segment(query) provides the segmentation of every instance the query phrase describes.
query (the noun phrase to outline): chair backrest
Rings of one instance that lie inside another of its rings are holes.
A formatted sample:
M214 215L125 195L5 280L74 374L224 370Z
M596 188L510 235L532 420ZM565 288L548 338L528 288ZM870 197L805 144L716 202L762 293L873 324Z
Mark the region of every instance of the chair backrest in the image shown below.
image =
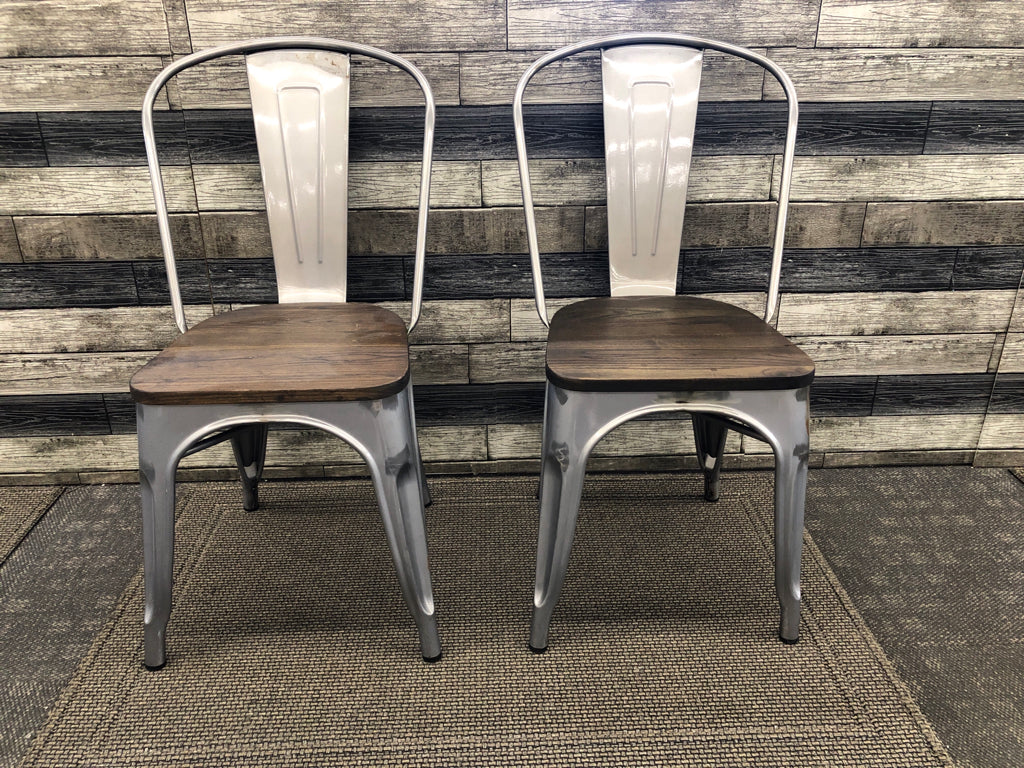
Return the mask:
M769 322L776 312L798 113L796 94L789 77L770 60L749 50L721 42L674 34L625 34L582 42L553 52L537 60L521 77L514 97L514 120L521 180L538 315L548 325L523 120L523 101L526 88L533 76L545 66L581 52L601 50L607 191L609 270L612 295L674 295L676 288L680 247L704 50L715 50L755 62L771 73L782 85L789 107L765 318Z
M187 327L181 299L153 127L153 109L158 93L171 77L188 68L223 56L243 54L246 65L280 302L341 302L346 301L350 53L376 58L405 70L416 80L425 98L425 122L410 329L417 323L421 305L435 109L431 89L425 77L411 62L382 50L354 43L307 37L284 37L253 40L201 51L185 57L166 67L152 82L143 102L143 129L161 239L176 323L183 333Z

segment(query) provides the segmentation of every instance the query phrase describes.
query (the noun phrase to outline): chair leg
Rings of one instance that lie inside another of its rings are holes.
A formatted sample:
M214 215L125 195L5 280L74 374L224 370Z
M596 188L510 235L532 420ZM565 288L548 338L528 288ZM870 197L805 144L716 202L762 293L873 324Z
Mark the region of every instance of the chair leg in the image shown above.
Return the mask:
M583 449L594 433L590 420L597 415L589 413L579 396L559 390L549 383L545 416L539 509L540 513L534 603L529 646L536 654L545 651L551 618L561 593L568 566L585 474L587 456Z
M428 565L424 513L423 483L413 425L411 398L406 390L384 401L376 417L379 441L377 450L371 450L380 508L403 596L418 627L422 655L426 661L435 661L442 657Z
M719 500L719 482L722 459L728 434L728 430L724 423L719 420L696 413L691 414L698 459L704 478L704 500L713 502Z
M243 489L243 508L247 511L255 511L259 508L258 486L262 476L265 462L268 432L268 424L255 424L232 435L231 442Z
M412 385L410 384L408 388L411 431L415 453L415 464L417 473L421 487L424 507L432 506L432 500L427 482L418 440L415 418L415 409L413 397Z

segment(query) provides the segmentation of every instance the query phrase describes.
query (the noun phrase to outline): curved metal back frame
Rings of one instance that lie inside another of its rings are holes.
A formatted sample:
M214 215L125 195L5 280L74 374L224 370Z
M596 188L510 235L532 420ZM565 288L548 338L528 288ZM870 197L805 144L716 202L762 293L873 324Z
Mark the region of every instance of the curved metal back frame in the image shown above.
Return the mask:
M361 55L378 59L404 70L414 78L423 93L425 101L424 136L414 268L414 280L409 331L413 329L418 321L421 309L435 114L433 94L426 78L416 66L407 60L380 49L355 43L312 37L275 37L250 40L212 48L183 57L164 68L152 82L143 100L142 115L143 132L155 203L157 217L175 321L183 334L187 328L179 286L167 208L154 134L153 109L158 94L171 77L192 66L223 56L282 49L307 49Z
M521 77L514 96L513 112L519 168L533 276L536 308L542 322L549 325L544 296L543 282L525 138L523 115L523 99L527 85L538 71L549 64L582 52L632 45L653 44L677 45L702 50L715 50L756 63L772 74L783 88L788 103L788 118L782 168L768 292L764 316L765 322L771 322L777 310L784 238L787 218L789 194L795 148L798 105L794 86L787 74L769 59L745 48L707 39L678 34L623 34L580 42L549 53L536 61Z

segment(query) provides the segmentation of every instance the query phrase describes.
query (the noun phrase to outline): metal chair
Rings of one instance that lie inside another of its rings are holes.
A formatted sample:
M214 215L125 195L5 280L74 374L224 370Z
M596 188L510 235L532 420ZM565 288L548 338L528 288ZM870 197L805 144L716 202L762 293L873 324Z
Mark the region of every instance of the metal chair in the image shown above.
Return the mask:
M530 648L539 653L547 649L549 624L566 575L588 454L603 435L631 418L658 411L690 412L708 501L718 499L719 475L728 429L769 442L775 455L775 584L781 607L780 638L787 643L798 640L800 605L800 564L808 450L808 391L815 371L811 359L770 325L776 310L797 117L797 102L791 80L767 58L734 45L677 34L627 34L592 40L562 48L538 59L521 77L514 97L514 121L537 311L549 331L546 364L547 383L543 432L538 549ZM682 227L704 50L730 54L761 65L783 85L789 108L768 294L763 320L728 303L675 294ZM523 98L528 83L540 69L569 56L590 50L601 50L608 206L608 236L611 296L570 304L547 318L523 120Z
M145 665L157 669L165 664L165 633L171 606L174 532L175 472L181 457L230 439L239 466L246 510L256 509L270 423L285 423L323 429L350 443L368 463L403 594L417 624L423 657L430 662L440 657L424 530L425 482L415 431L406 324L396 313L373 305L346 303L347 193L350 54L373 57L405 70L416 80L425 98L425 123L410 330L420 314L435 109L428 81L413 64L387 52L359 44L307 37L282 37L226 45L189 55L166 67L151 84L143 103L143 129L175 319L182 335L131 378L131 392L136 402L144 532L145 590ZM153 128L153 106L159 92L172 76L199 63L244 53L254 115L280 303L221 313L188 329L181 298Z

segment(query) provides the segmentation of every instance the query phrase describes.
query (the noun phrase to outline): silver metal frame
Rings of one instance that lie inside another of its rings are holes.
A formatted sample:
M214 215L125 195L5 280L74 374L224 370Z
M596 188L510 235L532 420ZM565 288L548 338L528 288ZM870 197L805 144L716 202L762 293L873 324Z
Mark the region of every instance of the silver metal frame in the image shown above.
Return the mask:
M400 393L380 400L278 404L137 405L145 574L145 665L159 669L166 661L165 638L171 607L173 570L175 475L180 458L230 439L242 480L244 509L258 508L258 487L265 461L268 426L275 422L320 428L350 443L368 463L402 590L418 628L422 655L429 661L441 656L428 566L423 510L429 500L416 432L411 382ZM179 289L171 235L153 127L153 108L157 95L170 78L188 67L226 55L310 50L371 56L410 72L422 89L425 100L425 126L410 331L420 316L433 139L434 103L430 86L420 71L406 60L376 48L320 38L279 37L227 45L186 56L165 68L152 83L143 101L143 129L161 239L176 323L183 334L188 330ZM340 77L344 94L334 106L347 111L347 69ZM300 88L317 88L305 81ZM346 201L333 201L347 210ZM312 75L311 65L302 72Z
M796 642L799 636L800 580L804 503L809 445L809 387L779 391L606 392L572 391L547 382L539 496L540 514L534 604L529 646L538 653L547 648L549 624L566 575L588 455L600 439L615 427L638 416L653 412L685 411L691 414L698 457L705 481L704 497L711 502L719 497L719 477L727 434L730 429L770 444L775 457L775 584L781 611L779 635L784 642ZM670 34L627 34L586 41L557 50L538 59L521 77L514 98L514 123L537 311L544 325L549 325L545 301L523 119L523 100L527 84L540 69L565 57L591 50L627 46L668 45L727 53L760 64L781 83L788 102L788 119L768 292L764 320L771 323L777 310L782 258L798 113L795 90L788 76L768 59L744 48L702 38ZM692 116L688 106L681 115L692 137ZM683 78L681 88L691 87L693 78ZM688 165L688 153L678 162Z
M528 83L538 71L549 64L582 52L626 46L652 44L675 45L703 50L713 50L733 55L760 65L774 76L784 90L788 106L788 116L772 255L772 259L764 320L770 323L777 312L783 248L788 211L788 203L795 149L798 106L795 89L788 75L769 59L745 48L704 38L678 34L622 34L584 41L552 52L542 57L529 67L520 79L515 92L513 107L513 115L517 149L537 312L545 327L550 324L546 308L536 222L534 212L523 117L523 100Z

